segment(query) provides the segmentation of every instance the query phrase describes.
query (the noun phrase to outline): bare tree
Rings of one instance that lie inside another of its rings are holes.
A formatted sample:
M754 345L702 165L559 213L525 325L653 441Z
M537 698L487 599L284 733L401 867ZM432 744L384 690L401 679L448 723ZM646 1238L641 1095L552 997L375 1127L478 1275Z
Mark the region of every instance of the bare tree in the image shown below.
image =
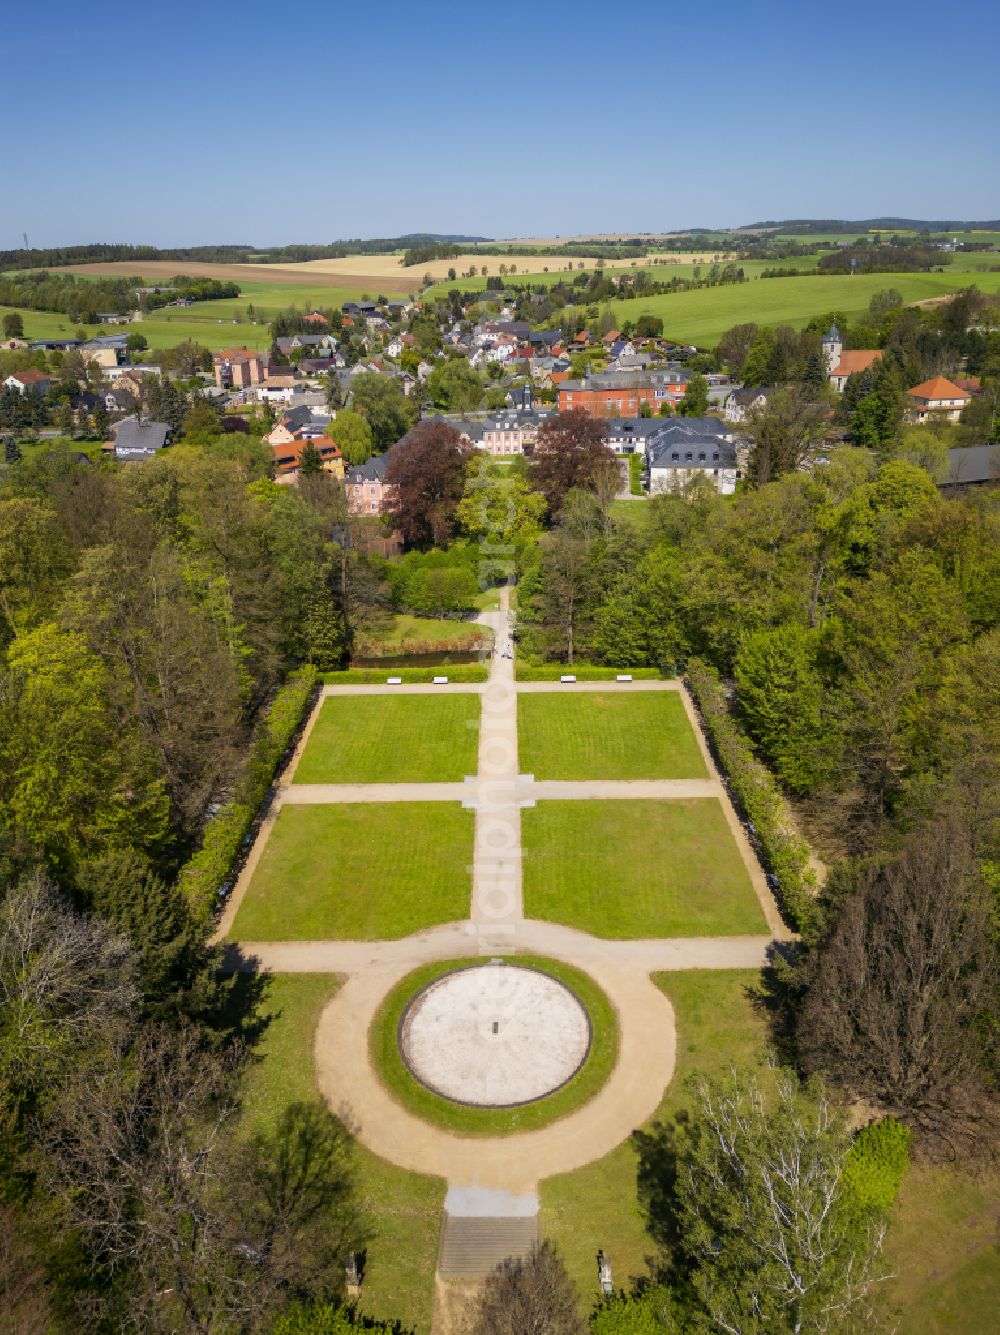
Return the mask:
M344 1255L362 1240L351 1201L348 1135L321 1105L291 1105L272 1135L241 1140L236 1119L240 1054L203 1051L193 1031L177 1034L146 1028L132 1044L121 1044L103 1061L72 1074L38 1128L46 1153L42 1177L105 1270L121 1279L114 1292L124 1308L119 1317L129 1329L157 1332L261 1329L275 1309L290 1298L333 1299L342 1293Z
M77 915L39 871L11 888L0 905L0 1067L1 1083L8 1094L41 1090L64 1075L67 1062L121 1032L137 1009L139 994L135 979L135 961L127 938L115 934L105 923Z
M586 1328L578 1313L576 1292L558 1253L551 1243L545 1241L527 1257L506 1260L487 1278L481 1290L467 1305L465 1328L469 1335L584 1335Z
M991 1050L989 1016L997 963L995 939L990 920L990 898L973 858L968 831L955 813L948 812L911 834L898 856L869 870L859 889L847 901L831 937L816 957L797 1025L799 1051L806 1070L824 1070L847 1091L881 1106L950 1147L996 1128L995 1106L984 1090L984 1074Z

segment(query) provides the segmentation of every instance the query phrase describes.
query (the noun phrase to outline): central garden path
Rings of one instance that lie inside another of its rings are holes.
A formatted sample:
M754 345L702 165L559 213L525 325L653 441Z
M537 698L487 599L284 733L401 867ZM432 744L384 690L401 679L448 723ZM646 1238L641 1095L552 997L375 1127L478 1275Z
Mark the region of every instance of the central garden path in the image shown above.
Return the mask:
M314 1045L319 1085L329 1105L368 1149L407 1170L444 1177L452 1189L479 1188L531 1198L543 1178L575 1170L610 1152L656 1112L674 1070L676 1037L672 1007L650 976L660 970L762 968L777 942L788 938L766 880L711 757L688 694L677 681L515 683L509 625L509 595L505 587L499 608L479 615L494 631L494 653L485 685L325 687L323 694L387 695L474 692L481 696L477 773L457 783L292 784L291 779L323 702L318 701L224 912L216 939L225 941L281 805L431 801L459 803L476 814L469 919L424 930L398 940L300 940L227 943L226 960L231 969L338 974L344 983L322 1013ZM381 1003L400 979L426 963L473 956L495 957L517 952L546 956L583 969L607 993L619 1024L618 1060L602 1089L580 1108L542 1129L503 1136L459 1135L435 1126L406 1110L383 1087L369 1054L369 1029ZM640 799L714 798L719 800L764 914L768 932L756 936L609 940L551 922L525 919L522 892L521 809L541 799L618 801ZM518 772L517 694L541 692L679 691L707 768L707 779L537 781Z

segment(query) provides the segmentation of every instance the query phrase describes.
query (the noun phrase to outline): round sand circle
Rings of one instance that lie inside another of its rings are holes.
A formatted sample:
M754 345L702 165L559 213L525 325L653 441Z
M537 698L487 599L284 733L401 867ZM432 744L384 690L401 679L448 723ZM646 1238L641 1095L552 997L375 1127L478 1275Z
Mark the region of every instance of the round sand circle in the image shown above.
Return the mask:
M589 1013L571 989L553 977L534 968L503 963L475 965L450 972L431 982L413 997L400 1018L397 1038L402 1061L421 1084L443 1098L474 1106L502 1108L531 1103L559 1089L573 1077L587 1059L591 1038Z

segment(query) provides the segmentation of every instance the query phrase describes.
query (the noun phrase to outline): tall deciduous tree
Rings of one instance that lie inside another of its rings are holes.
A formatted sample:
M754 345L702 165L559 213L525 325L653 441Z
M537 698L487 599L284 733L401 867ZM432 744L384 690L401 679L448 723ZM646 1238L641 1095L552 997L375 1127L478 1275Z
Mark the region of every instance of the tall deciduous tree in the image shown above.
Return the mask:
M697 1114L679 1135L677 1181L681 1243L690 1260L692 1284L710 1328L745 1335L793 1335L842 1329L850 1315L860 1315L873 1278L883 1230L878 1220L859 1217L841 1175L850 1142L842 1118L821 1089L803 1094L791 1074L777 1074L771 1090L735 1073L726 1083L699 1083Z
M406 396L399 381L391 377L371 372L362 372L351 380L351 405L366 421L370 427L376 452L381 454L403 437L417 419L417 405Z
M457 511L463 496L467 471L473 455L472 447L464 442L456 429L442 422L425 421L417 425L392 452L386 469L385 480L394 490L388 510L394 517L408 543L415 545L444 543L453 534L457 521Z
M557 514L567 493L574 486L596 491L600 477L608 478L610 468L617 466L614 454L607 445L607 425L602 421L591 417L580 409L551 416L542 423L529 464L529 475L533 486L542 493L552 514Z
M763 485L798 467L808 455L811 448L823 437L829 411L827 405L799 385L790 385L771 393L764 404L752 408L748 416L748 429L753 439L748 470L750 478L758 485Z
M851 1095L878 1104L950 1148L984 1132L996 1134L996 1106L986 1089L987 1071L996 1054L995 985L998 963L995 932L990 924L991 898L975 860L967 827L951 805L944 813L909 834L899 855L866 868L859 885L846 902L832 934L810 965L810 981L797 1023L798 1047L806 1070L823 1070Z
M339 447L346 463L353 465L362 464L374 454L373 433L367 421L358 413L348 409L339 409L327 432Z

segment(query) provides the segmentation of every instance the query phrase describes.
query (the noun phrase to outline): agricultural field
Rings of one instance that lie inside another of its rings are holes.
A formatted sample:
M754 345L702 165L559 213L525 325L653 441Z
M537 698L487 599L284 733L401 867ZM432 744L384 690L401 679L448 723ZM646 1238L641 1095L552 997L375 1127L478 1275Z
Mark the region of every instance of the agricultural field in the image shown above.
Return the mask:
M1000 272L972 274L958 270L918 274L886 273L858 275L824 275L757 280L752 282L607 303L604 308L612 310L617 320L636 320L645 313L663 318L665 337L703 347L712 347L726 330L735 324L750 321L771 325L786 324L800 328L818 315L835 310L855 319L866 313L872 295L891 287L899 291L907 303L947 295L973 283L986 293L1000 292Z
M450 803L405 802L283 806L279 812L232 927L231 939L249 941L396 939L426 927L467 918L470 907L473 813Z
M183 260L104 261L64 266L56 270L82 275L133 275L140 273L152 283L162 283L179 274L236 282L241 285L285 286L360 289L379 283L386 295L398 295L418 290L423 270L403 270L394 256L357 256L344 261L320 261L282 264L226 263ZM386 290L386 281L395 274L400 279L390 290ZM369 260L392 260L390 265L375 266ZM316 264L340 266L336 270L317 269Z
M325 699L293 777L293 784L403 782L459 782L476 771L481 699L475 691L457 694L384 696L338 695Z
M708 778L708 772L678 691L659 690L638 692L616 691L569 694L520 692L518 699L519 766L523 772L534 774L536 780L595 780Z
M561 923L603 938L626 939L761 934L767 931L763 915L720 802L714 798L679 800L542 801L522 814L524 904L526 917Z

